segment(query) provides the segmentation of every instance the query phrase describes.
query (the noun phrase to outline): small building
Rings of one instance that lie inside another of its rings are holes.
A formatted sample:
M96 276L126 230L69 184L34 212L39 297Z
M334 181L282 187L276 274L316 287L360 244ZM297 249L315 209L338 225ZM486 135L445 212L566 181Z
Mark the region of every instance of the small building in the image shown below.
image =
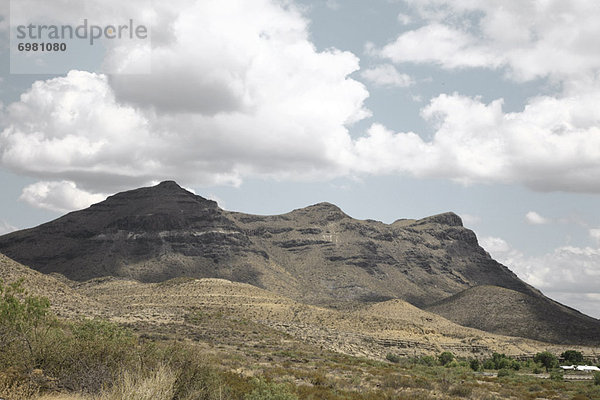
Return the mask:
M600 371L600 368L596 366L592 366L584 365L581 366L577 365L573 365L569 366L560 366L561 369L566 370L575 370L579 371L588 372Z

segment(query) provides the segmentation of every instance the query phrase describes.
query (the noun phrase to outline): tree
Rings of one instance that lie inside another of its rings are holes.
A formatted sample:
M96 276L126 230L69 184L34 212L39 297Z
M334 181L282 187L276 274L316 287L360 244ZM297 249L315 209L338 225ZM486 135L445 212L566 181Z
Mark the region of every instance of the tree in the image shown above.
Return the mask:
M49 323L51 319L50 312L50 303L47 298L34 296L28 294L23 287L23 278L6 286L0 279L0 342L9 342L15 339L25 343L30 353L33 354L33 348L35 343L41 340L41 337L48 331Z
M452 361L454 360L454 355L450 352L446 352L448 351L441 353L438 357L438 359L441 365L446 365Z
M561 354L561 357L565 359L565 362L570 364L579 365L583 364L584 360L583 355L581 352L573 350L567 350Z
M551 353L547 351L543 351L545 352L537 353L534 357L534 362L539 363L546 368L546 372L549 372L550 369L558 366L558 360L556 356Z
M479 360L477 359L472 359L470 362L470 367L473 371L477 371L479 370L481 365Z

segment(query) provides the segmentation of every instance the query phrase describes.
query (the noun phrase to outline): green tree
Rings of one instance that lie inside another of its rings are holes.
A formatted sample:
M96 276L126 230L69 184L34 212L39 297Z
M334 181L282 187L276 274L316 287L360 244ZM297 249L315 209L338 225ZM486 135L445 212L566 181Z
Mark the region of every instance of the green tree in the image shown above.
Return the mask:
M583 364L584 360L583 355L581 352L573 350L567 350L561 354L561 356L565 361L567 363L572 364L579 365Z
M546 368L546 372L549 372L549 370L558 366L558 360L556 356L551 353L547 351L543 351L545 352L537 353L534 357L534 362L539 363Z
M48 332L51 320L50 311L50 301L46 298L29 295L22 286L23 278L6 286L0 279L0 344L8 345L17 342L24 344L30 356L34 356L36 346L45 336Z
M450 363L450 362L454 360L454 355L450 352L446 352L448 351L441 353L438 357L438 359L441 365L446 365Z
M470 368L474 371L478 371L480 368L481 364L479 360L477 359L473 359L471 360L470 361Z

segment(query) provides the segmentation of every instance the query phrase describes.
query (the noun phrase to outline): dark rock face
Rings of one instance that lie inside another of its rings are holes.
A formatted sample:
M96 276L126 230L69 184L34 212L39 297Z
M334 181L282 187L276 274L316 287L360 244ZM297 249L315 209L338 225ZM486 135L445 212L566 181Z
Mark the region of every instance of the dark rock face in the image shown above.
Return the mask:
M446 213L414 221L404 220L388 225L375 221L360 221L351 218L336 206L328 203L321 203L278 216L255 216L221 210L215 202L193 194L170 181L155 186L119 193L84 210L70 213L56 220L32 229L13 233L0 238L0 251L20 262L46 273L59 272L72 279L85 280L102 276L123 276L145 281L159 281L179 276L215 277L252 282L309 302L323 304L370 298L403 298L421 307L470 287L482 284L492 284L528 293L533 290L507 269L494 261L479 247L474 232L464 228L457 214Z
M333 204L321 203L278 216L260 216L224 211L216 203L184 190L174 182L164 182L156 186L119 193L84 210L73 212L46 224L0 237L0 252L43 273L57 272L77 281L106 276L121 276L149 282L161 281L180 276L221 278L253 284L307 303L332 306L353 302L366 302L399 297L421 308L476 286L491 285L513 290L527 296L543 297L538 291L518 279L510 270L493 260L478 244L475 234L464 227L457 214L447 213L418 220L399 220L390 225L370 220L354 220Z
M543 296L531 296L526 294L495 286L478 286L464 291L435 303L425 308L428 311L434 312L458 324L504 335L526 337L546 342L559 343L577 343L595 346L600 346L600 321L582 314Z

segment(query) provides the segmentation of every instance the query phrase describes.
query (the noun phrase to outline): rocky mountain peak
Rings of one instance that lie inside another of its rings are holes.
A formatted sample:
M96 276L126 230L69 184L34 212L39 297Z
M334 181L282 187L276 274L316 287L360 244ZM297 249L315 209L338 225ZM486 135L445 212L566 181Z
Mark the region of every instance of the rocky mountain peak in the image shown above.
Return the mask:
M463 223L461 218L456 214L452 212L447 212L424 218L417 222L421 224L431 223L444 225L451 226L463 227Z
M303 208L294 210L290 214L298 217L302 217L307 218L316 222L336 221L345 218L349 218L349 216L342 211L339 207L333 204L326 202L322 202Z

